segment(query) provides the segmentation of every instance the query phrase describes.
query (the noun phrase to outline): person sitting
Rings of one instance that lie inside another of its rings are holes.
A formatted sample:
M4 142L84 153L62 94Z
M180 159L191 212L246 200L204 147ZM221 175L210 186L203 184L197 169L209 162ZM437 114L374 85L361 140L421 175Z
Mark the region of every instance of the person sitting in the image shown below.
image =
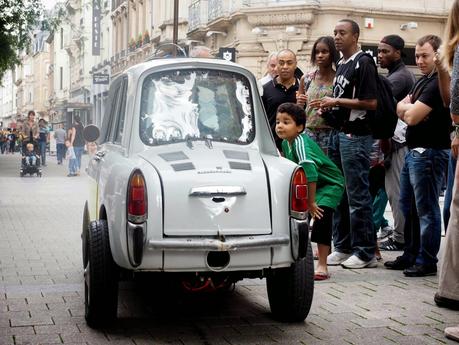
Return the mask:
M36 153L34 149L34 145L32 143L28 143L26 146L26 149L24 153L23 154L23 158L26 166L36 166L37 164L37 157Z

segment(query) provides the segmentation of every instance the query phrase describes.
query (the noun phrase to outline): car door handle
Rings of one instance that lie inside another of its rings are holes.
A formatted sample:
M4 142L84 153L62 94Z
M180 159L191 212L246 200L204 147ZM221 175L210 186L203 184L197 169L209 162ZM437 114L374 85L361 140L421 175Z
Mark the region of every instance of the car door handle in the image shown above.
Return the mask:
M205 197L226 196L238 196L247 194L245 188L240 186L203 186L201 187L194 187L190 189L189 196L192 197Z

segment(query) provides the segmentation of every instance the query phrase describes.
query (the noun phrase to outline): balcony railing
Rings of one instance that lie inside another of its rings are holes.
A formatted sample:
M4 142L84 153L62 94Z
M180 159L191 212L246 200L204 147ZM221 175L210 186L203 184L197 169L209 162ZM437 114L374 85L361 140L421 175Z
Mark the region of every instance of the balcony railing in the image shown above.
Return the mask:
M111 3L111 11L113 11L117 9L120 5L126 1L127 0L112 0Z
M224 16L226 11L225 10L224 1L222 0L209 0L208 3L208 21L210 22L220 17Z
M189 7L188 30L191 31L197 28L206 24L207 22L207 12L208 0L196 0L198 1L193 1L191 5Z
M245 6L250 7L273 6L280 5L278 6L299 5L315 5L320 4L320 0L242 0L242 5Z

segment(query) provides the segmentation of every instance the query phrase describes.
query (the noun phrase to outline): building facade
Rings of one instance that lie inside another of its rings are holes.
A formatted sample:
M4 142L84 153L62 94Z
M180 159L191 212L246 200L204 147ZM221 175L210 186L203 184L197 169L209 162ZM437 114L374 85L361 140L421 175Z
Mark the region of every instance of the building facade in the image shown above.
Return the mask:
M6 72L1 82L0 93L0 128L14 127L15 120L16 114L16 86L14 82L15 76L15 72L10 70Z
M354 19L361 27L360 43L364 48L374 51L382 37L389 34L397 34L405 39L407 48L414 48L417 39L426 34L434 34L442 36L451 0L426 1L412 0L350 0L339 2L332 0L193 0L189 6L187 38L201 42L215 51L220 47L235 47L237 52L237 62L249 68L256 76L261 77L265 72L266 60L270 52L287 48L292 50L297 54L300 67L304 70L310 68L309 59L313 43L320 36L333 35L333 30L337 21L343 18Z
M319 36L332 35L336 22L344 17L355 20L361 27L360 43L364 50L375 53L378 43L384 35L397 34L404 38L406 43L406 62L416 71L414 56L414 47L418 38L427 34L443 35L447 16L452 0L404 0L348 0L340 2L329 0L180 0L178 12L178 44L186 50L196 45L206 45L216 56L221 48L234 48L236 52L236 62L248 68L258 77L262 77L266 70L266 59L271 52L287 48L296 52L301 70L306 71L311 68L309 61L313 43ZM150 58L159 52L168 53L172 40L174 24L174 0L66 0L64 7L67 13L66 18L47 40L52 48L47 75L54 80L46 88L36 77L35 70L46 69L46 62L36 64L32 54L22 56L22 65L17 69L15 85L17 113L22 114L39 106L35 101L35 95L48 92L48 111L51 122L63 122L70 125L77 114L82 118L83 122L101 124L106 105L109 83L127 68ZM99 42L98 49L94 50L95 41ZM94 12L95 5L98 11Z

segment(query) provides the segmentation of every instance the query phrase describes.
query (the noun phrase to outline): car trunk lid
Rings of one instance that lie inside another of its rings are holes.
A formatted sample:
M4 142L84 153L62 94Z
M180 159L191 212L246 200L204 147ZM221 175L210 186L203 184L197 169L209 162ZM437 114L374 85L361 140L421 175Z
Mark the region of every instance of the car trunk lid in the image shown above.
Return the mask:
M152 163L159 172L163 185L164 215L164 234L170 236L206 236L229 235L258 235L271 233L271 226L268 181L263 162L257 150L247 149L228 149L215 143L211 149L202 142L195 143L192 150L183 145L173 145L174 149L181 146L182 150L146 151L141 156Z

